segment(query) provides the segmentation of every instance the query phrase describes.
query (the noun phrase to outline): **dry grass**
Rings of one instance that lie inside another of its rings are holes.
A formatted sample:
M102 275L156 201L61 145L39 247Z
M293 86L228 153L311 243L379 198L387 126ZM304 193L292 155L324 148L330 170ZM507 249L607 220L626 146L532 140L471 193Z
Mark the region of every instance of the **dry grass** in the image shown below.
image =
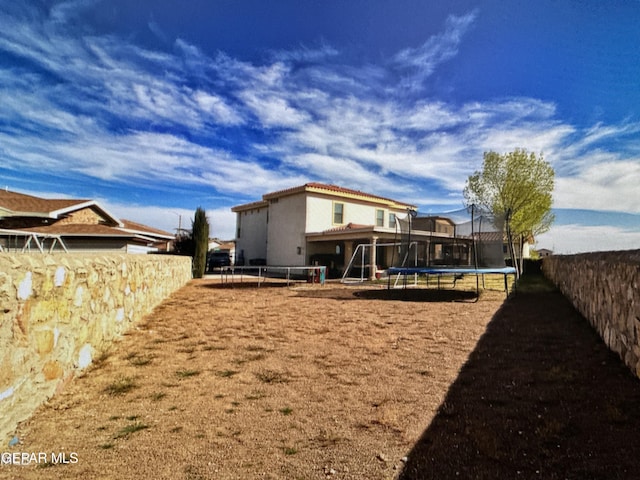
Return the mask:
M391 299L340 286L304 288L220 289L209 280L192 282L158 307L142 326L126 335L99 367L77 380L20 428L21 451L78 452L79 463L44 469L22 467L14 472L3 466L2 474L19 474L21 478L73 478L324 479L329 476L342 479L385 479L395 477L405 457L438 410L450 386L505 296L502 292L486 294L478 302L424 301L412 297ZM491 442L481 440L488 454L493 454Z

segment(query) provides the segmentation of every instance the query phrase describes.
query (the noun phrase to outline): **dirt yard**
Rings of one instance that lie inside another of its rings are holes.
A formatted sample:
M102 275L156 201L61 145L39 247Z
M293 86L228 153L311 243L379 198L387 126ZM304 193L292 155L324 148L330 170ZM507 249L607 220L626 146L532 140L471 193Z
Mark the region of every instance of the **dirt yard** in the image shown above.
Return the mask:
M176 293L91 368L18 429L21 444L5 451L64 453L69 464L0 465L0 478L35 479L257 479L638 478L640 435L640 385L605 348L585 323L557 293L519 294L505 304L503 292L487 292L476 303L466 293L423 291L409 295L331 285L308 287L220 288L219 282L194 281Z

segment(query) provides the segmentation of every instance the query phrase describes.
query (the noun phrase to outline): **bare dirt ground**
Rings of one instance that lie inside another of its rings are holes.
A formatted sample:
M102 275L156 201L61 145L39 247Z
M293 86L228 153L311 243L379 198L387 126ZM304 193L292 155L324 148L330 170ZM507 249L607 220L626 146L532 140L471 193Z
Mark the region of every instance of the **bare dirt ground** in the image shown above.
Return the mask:
M220 288L219 282L194 280L163 303L92 368L41 409L17 431L22 442L9 451L66 453L71 463L0 467L0 478L39 479L266 479L579 478L640 478L640 384L602 344L582 318L556 292L520 293L505 303L503 292L487 292L475 303L467 293L428 291L389 294L384 290L364 290L331 285L302 288Z

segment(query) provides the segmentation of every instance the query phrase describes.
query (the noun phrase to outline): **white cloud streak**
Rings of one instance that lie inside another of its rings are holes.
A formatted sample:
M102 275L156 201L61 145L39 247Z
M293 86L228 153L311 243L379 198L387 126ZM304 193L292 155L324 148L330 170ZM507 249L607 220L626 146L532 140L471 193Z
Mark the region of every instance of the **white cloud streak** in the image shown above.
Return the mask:
M147 225L152 225L169 233L176 233L178 228L191 229L194 215L194 211L177 208L168 208L152 206L125 204L100 199L100 204L120 218L129 220ZM206 209L206 213L210 228L210 236L225 239L233 239L235 235L235 214L231 212L229 208Z
M434 35L418 48L407 48L396 54L394 61L399 68L411 72L403 79L402 88L413 90L420 90L424 79L432 75L438 65L452 58L457 54L459 45L464 35L476 19L477 11L461 16L451 16L447 19L444 32Z
M617 227L605 226L589 226L574 224L566 224L552 227L550 231L539 236L536 243L538 249L544 248L552 250L557 254L571 254L583 252L625 250L637 249L640 244L640 232Z
M558 179L555 197L556 206L560 208L570 208L617 211L635 213L640 213L640 158L626 161L602 161L588 167L575 176L569 177L562 177Z

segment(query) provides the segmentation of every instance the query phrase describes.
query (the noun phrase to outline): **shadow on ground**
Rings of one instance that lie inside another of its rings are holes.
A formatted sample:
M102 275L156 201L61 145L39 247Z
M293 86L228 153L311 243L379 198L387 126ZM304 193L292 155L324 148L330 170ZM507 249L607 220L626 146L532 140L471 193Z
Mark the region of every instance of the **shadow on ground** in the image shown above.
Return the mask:
M290 286L285 282L262 282L258 283L257 281L231 281L227 282L204 283L199 287L203 288L214 289L244 289L267 288L282 288Z
M382 300L416 302L441 302L478 301L478 294L473 291L417 288L397 289L389 289L385 288L352 290L343 288L332 288L327 286L313 285L292 281L288 283L282 280L274 281L267 280L259 282L243 280L245 281L210 282L202 283L199 287L210 289L244 289L267 288L295 288L304 287L296 290L296 296L311 298L328 298L338 300Z
M477 300L477 292L454 290L418 289L409 289L394 289L390 290L384 289L358 291L353 294L356 298L369 300L373 299L378 300L388 300L417 302L441 302L464 301L473 301Z
M389 289L385 288L367 289L351 289L323 287L325 288L317 288L303 289L296 292L297 296L302 297L325 298L337 300L381 300L415 302L441 302L474 301L478 298L476 292L457 290L441 290L421 288L423 289Z
M623 479L640 478L640 381L629 372L616 355L609 351L587 322L560 293L554 291L519 293L509 299L496 314L448 393L436 416L409 455L399 479Z

